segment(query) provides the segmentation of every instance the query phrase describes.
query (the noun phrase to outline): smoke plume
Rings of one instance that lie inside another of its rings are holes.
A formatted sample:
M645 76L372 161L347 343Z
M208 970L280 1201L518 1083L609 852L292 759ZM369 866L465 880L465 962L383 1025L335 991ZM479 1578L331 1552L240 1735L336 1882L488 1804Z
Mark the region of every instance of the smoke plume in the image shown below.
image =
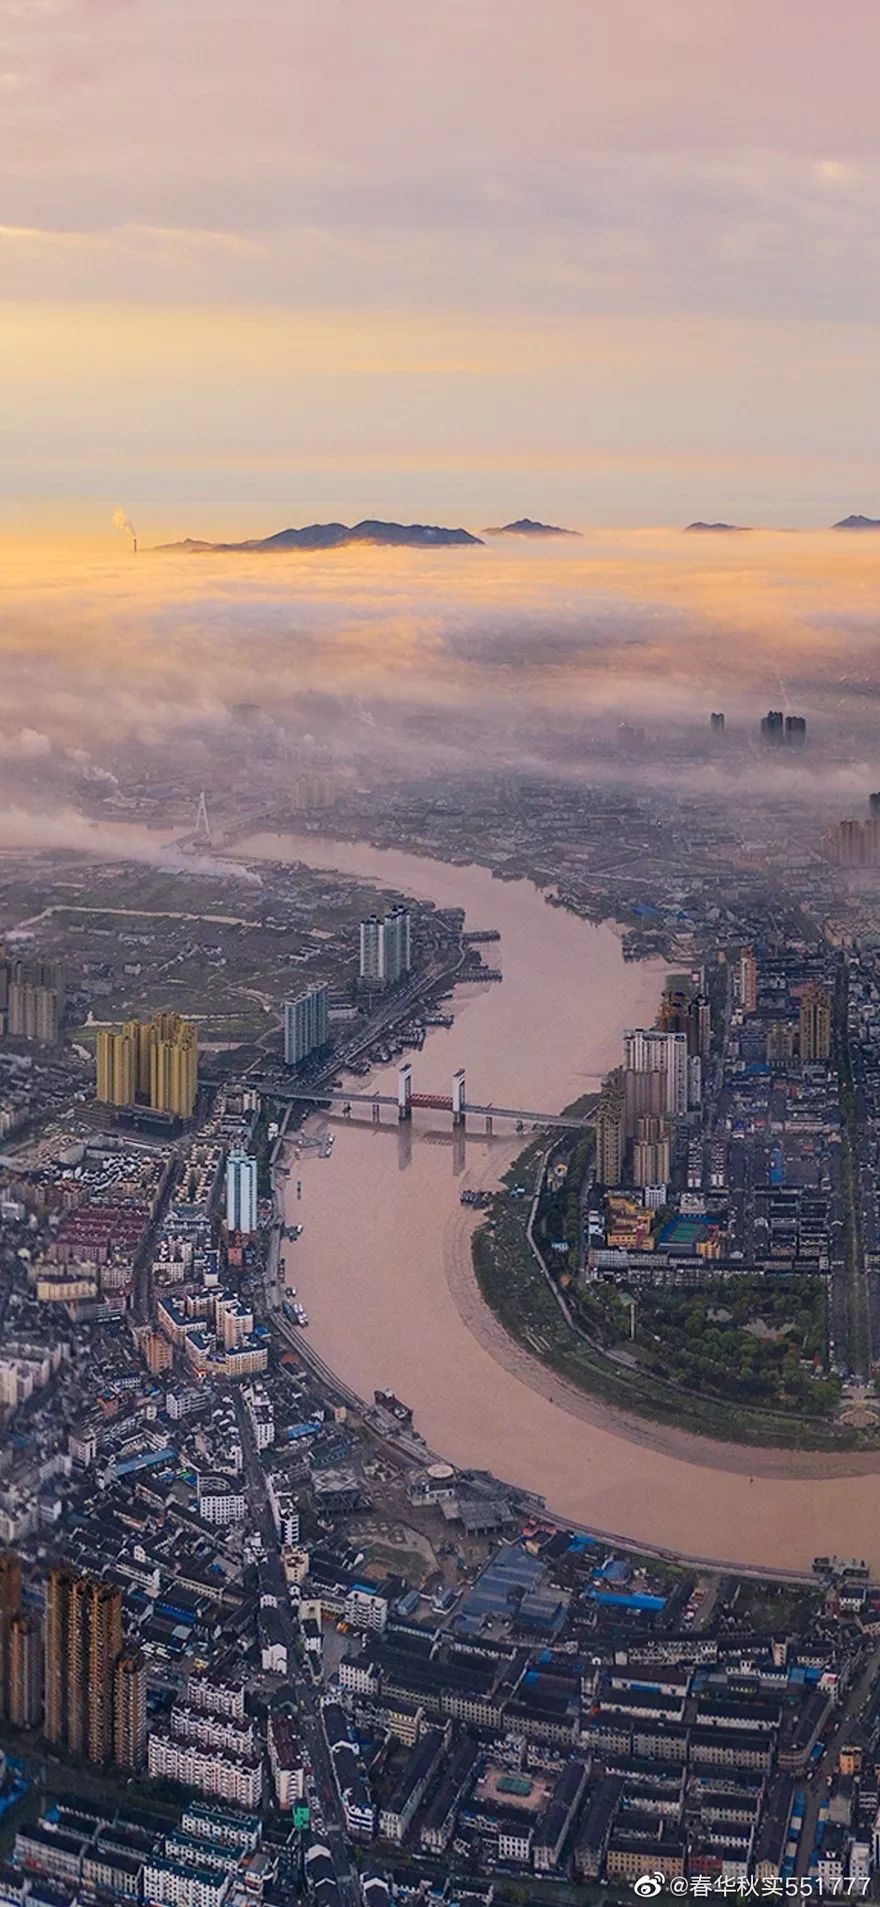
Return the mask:
M131 536L134 547L137 548L137 534L133 525L127 515L120 507L113 512L112 521L113 525L116 529L126 532Z

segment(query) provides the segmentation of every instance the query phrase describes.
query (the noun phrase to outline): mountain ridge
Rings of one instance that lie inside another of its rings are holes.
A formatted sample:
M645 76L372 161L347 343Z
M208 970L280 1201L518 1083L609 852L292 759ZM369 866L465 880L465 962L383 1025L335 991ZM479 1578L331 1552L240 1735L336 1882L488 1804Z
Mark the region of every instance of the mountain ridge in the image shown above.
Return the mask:
M525 537L542 537L563 536L576 538L580 536L580 532L559 526L546 524L540 521L524 517L501 526L489 527L482 533L486 536L518 535Z
M189 537L156 547L164 551L185 551L193 553L272 552L293 549L316 551L343 548L355 544L394 547L440 548L454 546L482 546L482 539L464 529L422 524L405 525L378 519L365 519L352 526L334 522L308 525L298 529L290 527L263 538L251 538L238 541L214 541Z
M749 526L728 523L723 521L711 522L700 520L696 520L685 526L685 533L747 533Z

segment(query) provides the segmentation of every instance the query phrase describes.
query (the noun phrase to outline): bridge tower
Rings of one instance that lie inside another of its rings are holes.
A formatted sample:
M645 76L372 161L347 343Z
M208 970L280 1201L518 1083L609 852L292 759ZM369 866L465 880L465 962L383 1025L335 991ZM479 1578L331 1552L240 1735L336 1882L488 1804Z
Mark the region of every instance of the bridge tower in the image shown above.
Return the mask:
M452 1116L453 1126L463 1126L465 1122L466 1078L465 1068L460 1068L454 1073L452 1083Z
M196 812L194 839L195 843L203 843L210 847L212 837L205 790L199 794Z
M412 1120L412 1067L407 1063L398 1068L398 1117L400 1122Z

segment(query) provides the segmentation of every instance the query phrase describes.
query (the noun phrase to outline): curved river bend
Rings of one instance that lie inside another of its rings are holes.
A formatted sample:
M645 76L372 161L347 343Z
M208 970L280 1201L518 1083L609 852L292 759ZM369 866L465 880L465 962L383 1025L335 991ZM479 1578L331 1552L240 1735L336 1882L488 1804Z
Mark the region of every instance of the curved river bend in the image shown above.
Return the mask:
M491 1186L524 1143L523 1138L468 1136L464 1146L418 1112L410 1129L333 1120L334 1148L329 1159L306 1147L290 1162L288 1221L304 1223L303 1236L286 1250L288 1276L308 1311L315 1350L354 1390L371 1399L374 1387L390 1388L414 1408L416 1424L430 1447L460 1466L483 1467L544 1497L554 1512L599 1530L697 1558L804 1571L818 1552L863 1557L880 1570L880 1459L749 1450L628 1419L569 1388L513 1344L484 1305L471 1272L470 1239L475 1219L459 1202L462 1188ZM456 988L452 1030L432 1032L413 1061L416 1090L448 1092L453 1069L466 1066L470 1099L553 1111L597 1086L600 1074L619 1061L622 1028L654 1020L664 969L623 962L617 935L548 906L531 884L494 881L488 872L316 837L263 837L239 846L240 857L296 860L354 874L442 905L464 906L469 928L499 927L503 984ZM392 1069L369 1082L395 1091Z

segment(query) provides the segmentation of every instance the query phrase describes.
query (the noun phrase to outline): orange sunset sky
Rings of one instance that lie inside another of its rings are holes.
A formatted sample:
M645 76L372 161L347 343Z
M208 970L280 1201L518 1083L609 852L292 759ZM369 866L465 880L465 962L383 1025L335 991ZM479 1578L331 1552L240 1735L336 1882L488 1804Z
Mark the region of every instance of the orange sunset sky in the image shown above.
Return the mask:
M850 509L880 512L877 364L879 170L876 98L880 13L868 0L550 0L370 0L1 0L0 30L0 537L107 535L110 510L122 503L145 536L266 532L288 522L375 514L482 526L523 512L577 525L677 524L697 515L768 525L826 525Z

